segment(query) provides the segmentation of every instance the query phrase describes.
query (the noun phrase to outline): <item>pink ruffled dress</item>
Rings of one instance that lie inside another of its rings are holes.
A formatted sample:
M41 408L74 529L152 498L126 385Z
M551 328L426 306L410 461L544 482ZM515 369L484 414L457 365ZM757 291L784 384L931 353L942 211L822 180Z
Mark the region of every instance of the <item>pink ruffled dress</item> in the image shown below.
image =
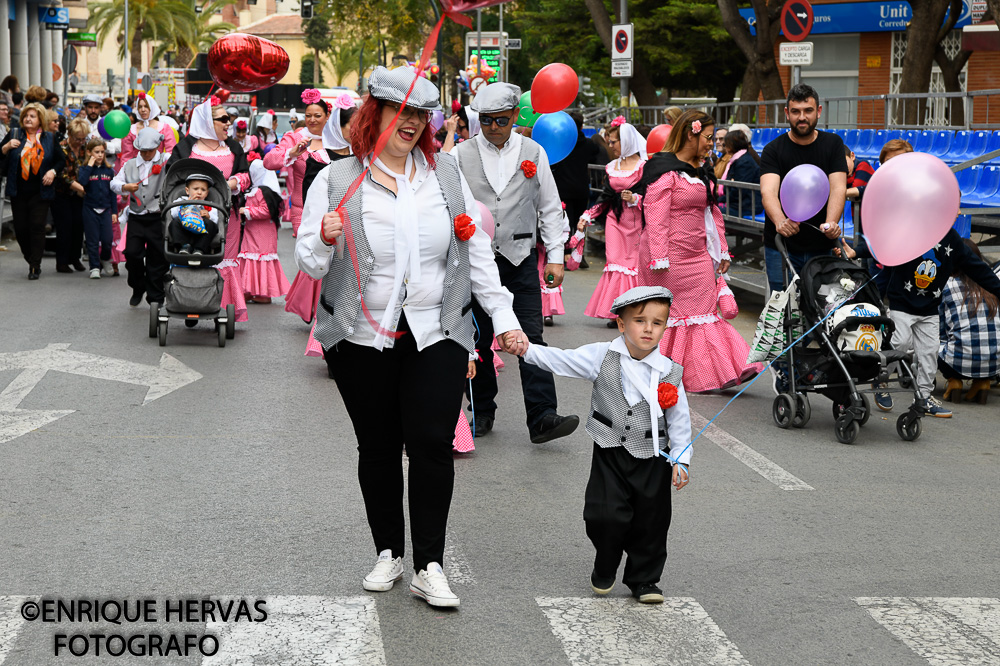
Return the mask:
M583 218L593 221L606 211L605 242L606 264L597 286L585 309L585 315L596 318L616 319L610 310L613 301L627 290L640 285L639 276L639 251L642 223L640 206L623 204L621 215L616 215L608 202L594 206L583 214ZM620 171L614 167L618 164L617 160L605 166L611 187L618 193L635 186L641 178L644 161L631 171Z
M234 303L237 322L244 322L248 320L244 286L238 258L241 232L238 211L234 208L231 212L227 225L224 255L224 260L215 266L225 280L222 302L222 308ZM232 177L236 177L241 191L249 190L252 182L248 173L232 174L234 156L224 144L221 149L210 153L202 152L196 144L192 149L191 157L205 161L218 168L227 180Z
M275 298L287 294L290 287L277 254L278 230L272 219L262 192L259 190L246 201L246 219L242 247L238 256L245 293L255 296Z
M726 299L725 314L731 314L731 293L718 279L714 262L709 252L709 240L718 240L721 259L729 259L724 222L718 207L713 205L706 218L706 187L700 180L679 172L668 172L649 186L641 204L645 211L646 226L642 235L640 258L640 280L643 285L665 286L673 293L673 298L667 328L660 346L661 352L684 366L684 386L690 392L701 392L733 386L748 380L762 370L761 364L746 364L749 346L743 338L719 313L719 299Z
M565 311L562 296L563 289L562 285L553 288L548 286L545 280L544 269L546 262L546 250L542 244L538 242L537 247L538 253L538 271L541 290L542 312L543 316L564 315Z

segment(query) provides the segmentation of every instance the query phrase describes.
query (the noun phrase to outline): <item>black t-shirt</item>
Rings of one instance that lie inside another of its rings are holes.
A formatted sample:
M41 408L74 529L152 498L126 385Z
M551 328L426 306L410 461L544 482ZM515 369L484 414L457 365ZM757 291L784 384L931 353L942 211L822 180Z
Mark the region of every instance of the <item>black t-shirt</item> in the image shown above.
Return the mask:
M768 174L776 174L783 179L787 173L797 166L805 164L816 165L828 174L848 171L843 140L834 133L819 131L816 139L808 145L800 145L793 142L787 133L780 135L765 146L761 154L760 170L761 176ZM798 233L784 240L789 253L821 252L831 249L836 241L826 238L819 229L820 225L826 222L827 208L825 204L818 214L801 224ZM776 227L768 215L765 222L764 237L766 247L775 248Z

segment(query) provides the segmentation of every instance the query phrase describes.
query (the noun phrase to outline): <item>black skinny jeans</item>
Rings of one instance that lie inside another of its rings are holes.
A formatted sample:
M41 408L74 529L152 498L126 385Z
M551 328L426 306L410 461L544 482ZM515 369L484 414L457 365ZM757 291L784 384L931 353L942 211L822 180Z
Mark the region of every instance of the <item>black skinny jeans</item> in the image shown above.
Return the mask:
M11 205L15 235L25 260L31 267L40 267L45 244L45 228L49 206L49 201L43 200L40 193L26 196L19 195L11 197Z

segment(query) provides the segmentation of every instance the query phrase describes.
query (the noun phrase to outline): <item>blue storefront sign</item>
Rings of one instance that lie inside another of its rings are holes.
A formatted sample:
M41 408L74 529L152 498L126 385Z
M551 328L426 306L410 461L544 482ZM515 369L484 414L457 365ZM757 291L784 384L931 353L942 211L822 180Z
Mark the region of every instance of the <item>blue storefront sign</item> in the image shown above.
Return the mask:
M899 31L905 31L907 23L912 19L912 9L907 1L900 0L893 1L843 3L841 4L813 4L814 21L811 34L830 34ZM971 24L971 11L970 0L963 0L962 13L954 28L960 28ZM755 16L752 8L738 10L751 27L751 34L755 34Z
M69 25L69 9L56 7L37 7L39 20L40 23L63 24Z

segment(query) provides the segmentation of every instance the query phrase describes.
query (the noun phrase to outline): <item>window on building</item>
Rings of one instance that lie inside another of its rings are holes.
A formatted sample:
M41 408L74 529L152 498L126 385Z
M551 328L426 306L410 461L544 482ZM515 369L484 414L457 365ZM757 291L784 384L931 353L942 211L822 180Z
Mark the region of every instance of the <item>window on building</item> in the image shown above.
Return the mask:
M810 35L809 39L814 45L813 65L801 69L802 82L813 86L820 95L824 113L820 123L830 127L854 127L857 119L857 101L852 99L837 99L855 97L858 93L858 54L860 50L860 36L856 34L834 34L830 35Z
M890 94L899 94L904 57L906 53L907 45L905 32L893 32L890 77ZM941 97L931 97L919 126L944 126L949 124L949 108L948 99ZM961 49L961 30L953 30L945 38L942 43L945 52L952 59ZM945 93L944 80L940 69L935 62L932 67L929 91L930 95ZM893 101L890 108L891 118L902 118L902 109L899 101ZM967 64L959 78L962 93L967 90Z

